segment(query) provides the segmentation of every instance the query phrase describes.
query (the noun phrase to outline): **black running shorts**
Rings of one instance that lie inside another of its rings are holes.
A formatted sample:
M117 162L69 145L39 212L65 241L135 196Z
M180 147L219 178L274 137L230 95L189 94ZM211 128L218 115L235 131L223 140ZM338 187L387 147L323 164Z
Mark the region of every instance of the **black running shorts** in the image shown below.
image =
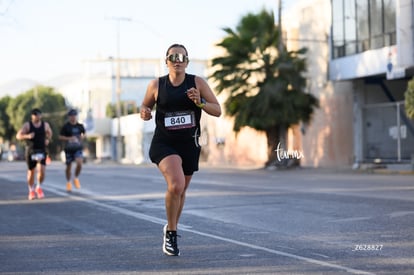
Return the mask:
M39 151L35 152L26 150L25 154L25 158L28 169L28 170L32 170L36 167L38 162L42 165L46 165L46 161L47 153L44 151ZM34 154L35 153L41 153L44 155L43 159L42 159L38 161L32 159L32 154Z
M152 162L158 165L161 161L161 160L170 155L179 155L182 160L182 166L184 174L188 176L192 174L199 169L199 159L200 155L201 147L196 145L194 139L191 139L187 141L177 141L167 140L164 138L160 138L154 137L151 143L149 154L150 158Z

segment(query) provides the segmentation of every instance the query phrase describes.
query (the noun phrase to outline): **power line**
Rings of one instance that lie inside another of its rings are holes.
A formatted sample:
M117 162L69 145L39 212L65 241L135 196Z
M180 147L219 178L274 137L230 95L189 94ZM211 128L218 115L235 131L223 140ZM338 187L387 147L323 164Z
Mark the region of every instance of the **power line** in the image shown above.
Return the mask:
M6 8L3 12L0 12L0 16L6 16L10 8L14 1L15 0L11 0Z

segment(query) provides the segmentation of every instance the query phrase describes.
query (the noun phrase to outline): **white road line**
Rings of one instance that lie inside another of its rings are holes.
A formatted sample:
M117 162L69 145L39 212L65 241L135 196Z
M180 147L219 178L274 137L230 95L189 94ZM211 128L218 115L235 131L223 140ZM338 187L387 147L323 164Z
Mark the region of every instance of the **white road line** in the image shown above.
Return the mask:
M285 252L276 250L239 241L202 232L196 230L188 229L180 229L180 230L189 232L206 237L231 243L241 246L247 247L252 249L264 251L269 253L294 259L322 266L345 271L349 273L354 274L375 275L372 273L343 266L319 260L314 259Z
M245 247L266 252L276 255L282 256L326 267L347 272L353 274L374 275L374 273L368 272L347 267L340 265L327 262L293 254L260 246L223 237L207 233L192 229L193 227L180 224L180 230L217 240L223 241ZM89 198L73 195L68 195L68 193L59 189L52 187L50 186L43 188L48 191L78 201L86 202L99 207L109 209L124 215L151 222L157 224L163 225L167 222L165 219L161 219L156 217L135 212L121 207L105 204Z

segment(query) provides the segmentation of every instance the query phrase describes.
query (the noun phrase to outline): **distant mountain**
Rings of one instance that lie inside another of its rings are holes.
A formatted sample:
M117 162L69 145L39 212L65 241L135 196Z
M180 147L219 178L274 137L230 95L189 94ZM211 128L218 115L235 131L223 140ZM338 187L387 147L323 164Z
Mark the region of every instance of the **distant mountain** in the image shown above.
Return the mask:
M69 73L67 74L66 74L54 77L44 82L43 85L50 86L55 88L58 89L63 86L65 86L73 82L77 81L82 80L83 75L80 73Z
M36 86L41 85L49 86L53 87L59 91L59 88L63 87L75 81L82 79L82 74L72 73L74 74L67 74L55 77L45 81L36 81L31 79L23 78L16 79L5 83L0 85L0 98L8 95L12 97L18 96L18 95L27 91Z
M20 94L25 92L30 89L38 85L42 85L42 83L40 83L31 79L21 78L22 79L18 79L10 81L0 85L0 98L8 95L12 97L14 97Z

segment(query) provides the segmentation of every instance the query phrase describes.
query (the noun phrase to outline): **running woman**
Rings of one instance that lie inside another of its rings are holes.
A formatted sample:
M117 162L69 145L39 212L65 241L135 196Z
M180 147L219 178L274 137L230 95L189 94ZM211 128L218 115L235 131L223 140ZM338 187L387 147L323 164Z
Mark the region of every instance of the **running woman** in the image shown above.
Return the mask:
M62 128L58 138L66 143L64 147L65 155L65 161L66 165L65 174L67 182L66 187L67 192L71 192L72 190L71 175L72 177L72 162L75 161L76 165L73 183L77 189L81 188L79 177L82 168L83 158L83 141L86 137L85 130L83 124L79 123L77 119L78 112L74 109L71 109L68 113L68 122L65 123Z
M17 140L25 140L26 144L25 157L28 169L27 172L27 181L29 190L28 199L32 200L36 198L41 199L45 196L41 186L45 178L45 170L47 153L46 148L50 141L53 134L50 125L42 120L42 113L40 109L36 108L31 111L31 120L24 123L21 129L17 132L16 136ZM36 170L37 170L36 185L35 183L35 179Z
M149 83L140 111L141 118L146 121L152 118L152 109L156 103L156 112L155 117L156 127L150 148L149 154L152 162L156 164L166 181L167 185L165 200L167 223L163 229L163 252L170 256L179 256L180 252L177 243L177 227L184 204L186 192L191 180L193 173L199 169L199 159L201 148L198 142L200 134L200 120L202 111L217 117L221 115L221 108L215 96L206 81L201 77L185 73L189 62L188 53L185 47L179 44L173 44L166 50L166 63L169 71L167 75L153 80Z

